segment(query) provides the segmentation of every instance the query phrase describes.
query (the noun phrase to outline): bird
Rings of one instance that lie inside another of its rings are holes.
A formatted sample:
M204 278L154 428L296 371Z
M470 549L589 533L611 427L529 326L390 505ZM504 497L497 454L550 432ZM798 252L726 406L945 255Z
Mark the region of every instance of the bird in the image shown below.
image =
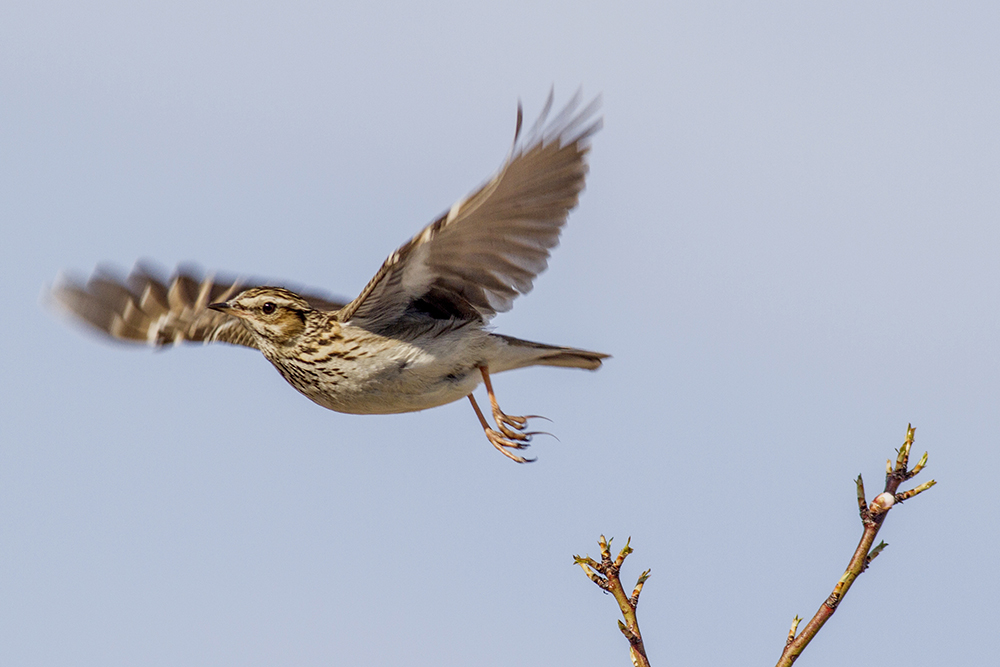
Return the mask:
M108 338L158 347L184 342L225 343L258 349L294 388L322 407L349 414L388 414L424 410L468 397L488 441L508 458L521 464L536 460L520 455L538 432L526 430L530 416L509 415L500 408L491 379L492 374L532 366L553 366L597 370L609 354L524 340L493 332L488 324L496 314L510 310L515 298L532 290L534 279L541 273L585 184L591 138L602 126L599 96L583 106L580 91L549 121L553 100L552 91L531 130L522 137L523 111L518 102L514 141L498 172L391 254L355 299L346 303L321 294L270 285L266 282L218 276L181 264L169 278L140 262L125 278L100 265L86 281L60 275L49 293L55 304ZM493 425L485 417L472 392L483 382L492 410Z

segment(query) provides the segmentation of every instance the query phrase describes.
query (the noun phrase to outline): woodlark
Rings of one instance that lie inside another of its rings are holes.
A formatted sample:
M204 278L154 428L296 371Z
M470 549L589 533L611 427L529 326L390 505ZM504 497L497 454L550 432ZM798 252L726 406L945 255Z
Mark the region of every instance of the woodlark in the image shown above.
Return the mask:
M124 279L99 268L86 283L61 278L51 292L58 304L111 338L157 346L184 341L223 342L259 349L292 386L319 405L342 413L383 414L422 410L468 397L489 441L508 458L521 463L531 460L518 455L535 433L525 431L529 417L507 415L499 408L490 379L490 374L539 364L596 370L608 354L531 342L490 332L486 325L495 314L509 310L517 296L530 291L584 186L590 137L600 129L599 98L580 109L580 93L548 123L552 94L540 118L522 140L520 104L513 147L498 174L390 255L357 298L346 304L278 287L254 286L251 281L225 280L182 268L166 281L139 265ZM487 422L472 393L481 380L486 385L496 428Z

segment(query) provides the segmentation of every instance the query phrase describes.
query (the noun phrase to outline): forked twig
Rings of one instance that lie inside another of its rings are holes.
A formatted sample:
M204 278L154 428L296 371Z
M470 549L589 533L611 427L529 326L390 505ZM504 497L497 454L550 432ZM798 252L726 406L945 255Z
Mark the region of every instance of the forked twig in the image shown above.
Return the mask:
M887 471L884 491L873 499L870 504L866 502L863 481L860 474L856 480L859 509L863 527L863 534L845 572L838 581L830 595L800 633L796 634L800 620L797 615L793 621L778 667L791 666L825 623L833 614L855 580L887 546L883 541L873 547L875 539L890 509L895 505L915 496L937 484L932 479L908 491L899 493L898 489L901 484L917 475L927 463L926 451L913 469L907 470L908 461L916 430L908 424L906 438L898 453L894 467L891 460L887 462Z
M631 594L626 594L619 577L620 569L625 559L633 550L630 546L630 538L619 553L616 559L612 561L610 550L611 540L601 535L599 541L602 561L598 562L588 557L574 556L574 563L580 566L588 577L601 589L614 595L622 613L625 622L619 620L618 625L620 630L629 642L632 662L635 667L649 667L649 663L644 647L636 616L636 609L641 591L650 574L648 569L641 574Z

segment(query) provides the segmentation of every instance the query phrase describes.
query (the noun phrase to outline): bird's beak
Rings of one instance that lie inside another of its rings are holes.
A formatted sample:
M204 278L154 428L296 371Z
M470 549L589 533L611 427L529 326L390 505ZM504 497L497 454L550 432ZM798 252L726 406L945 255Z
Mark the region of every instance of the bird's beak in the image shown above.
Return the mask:
M239 319L247 319L248 314L242 306L238 305L234 305L230 302L216 302L218 303L209 304L207 308L214 310Z

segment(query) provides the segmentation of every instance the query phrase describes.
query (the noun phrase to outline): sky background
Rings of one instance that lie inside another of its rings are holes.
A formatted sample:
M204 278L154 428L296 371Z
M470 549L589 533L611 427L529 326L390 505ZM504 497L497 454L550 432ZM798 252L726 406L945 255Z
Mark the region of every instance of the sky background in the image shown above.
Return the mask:
M774 664L794 615L810 617L837 582L861 534L852 479L863 472L871 498L911 421L938 487L892 511L880 536L890 543L798 664L986 664L1000 653L1000 504L994 492L1000 472L1000 260L1000 7L997 3L859 2L474 3L7 2L0 7L0 211L5 301L0 321L0 657L4 665L629 665L616 606L571 563L573 553L597 554L602 532L636 548L623 570L626 586L651 567L638 614L653 665ZM488 445L467 402L400 416L347 416L323 410L292 390L257 352L223 346L150 351L105 344L44 307L43 294L62 270L83 276L105 261L125 271L142 257L169 269L180 262L315 287L352 299L390 252L493 173L509 149L519 97L532 121L554 84L558 106L582 84L585 96L603 94L605 127L594 139L588 187L536 289L493 323L501 333L613 354L599 373L544 368L499 375L494 383L507 412L546 414L558 439L537 438L532 466L514 465Z

